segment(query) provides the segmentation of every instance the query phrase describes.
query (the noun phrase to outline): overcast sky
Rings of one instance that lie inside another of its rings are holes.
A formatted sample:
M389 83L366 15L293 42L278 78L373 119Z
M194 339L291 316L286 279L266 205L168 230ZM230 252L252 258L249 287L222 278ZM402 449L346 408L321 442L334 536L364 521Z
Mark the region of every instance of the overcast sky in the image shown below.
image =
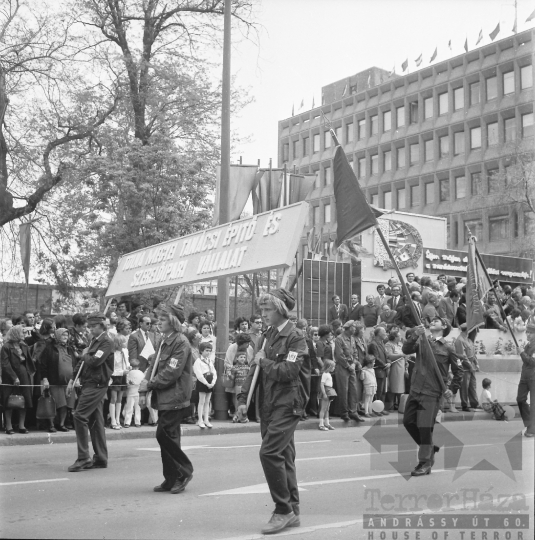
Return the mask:
M427 67L436 45L439 54L435 63L463 52L464 41L468 36L469 50L474 49L481 28L485 37L478 47L490 42L489 34L500 21L501 30L496 40L511 35L514 21L514 0L263 0L256 11L256 20L261 27L258 44L242 40L235 32L232 62L232 71L238 85L248 88L255 101L242 111L241 118L232 118L232 129L238 131L241 136L251 136L251 142L240 146L232 158L233 163L242 155L244 163L256 163L259 158L262 166L267 166L269 158L277 162L277 121L290 117L293 103L296 113L303 98L305 103L304 110L310 110L314 96L316 107L321 103L321 87L374 66L389 70L396 66L396 73L401 74L401 64L408 56L410 72L417 70L414 60L423 52L424 62L420 67ZM532 27L535 22L525 23L526 19L535 8L535 0L518 0L518 32ZM446 46L451 38L453 47L452 53Z

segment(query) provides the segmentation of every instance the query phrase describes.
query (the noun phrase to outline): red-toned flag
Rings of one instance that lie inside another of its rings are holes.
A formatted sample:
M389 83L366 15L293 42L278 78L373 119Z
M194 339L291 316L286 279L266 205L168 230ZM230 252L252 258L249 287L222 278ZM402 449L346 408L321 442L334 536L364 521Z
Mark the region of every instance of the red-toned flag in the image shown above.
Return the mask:
M478 259L476 253L475 240L470 236L468 246L468 261L467 270L466 299L467 331L469 333L475 329L485 324L484 311L483 304L481 300L479 282L481 275L486 276L483 270L478 263Z
M333 160L334 182L334 194L336 207L337 225L337 236L335 244L337 249L346 239L351 238L369 228L373 227L377 224L376 215L378 214L373 212L368 203L351 166L341 146L337 144L335 155Z
M489 35L489 36L493 42L494 40L499 33L500 31L500 23L498 23L496 27Z
M401 68L402 66L402 71L404 72L408 67L408 59L407 59L402 63Z
M432 62L436 59L438 52L438 48L436 47L434 52L431 58L430 57L430 62Z

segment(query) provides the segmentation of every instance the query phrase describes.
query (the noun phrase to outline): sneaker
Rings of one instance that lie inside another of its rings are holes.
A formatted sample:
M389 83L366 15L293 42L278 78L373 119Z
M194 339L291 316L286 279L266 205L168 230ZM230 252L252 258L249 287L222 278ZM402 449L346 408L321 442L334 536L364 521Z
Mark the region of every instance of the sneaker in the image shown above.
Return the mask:
M268 523L261 531L262 534L273 534L281 531L287 527L291 526L297 521L297 517L292 510L289 514L283 515L274 513Z

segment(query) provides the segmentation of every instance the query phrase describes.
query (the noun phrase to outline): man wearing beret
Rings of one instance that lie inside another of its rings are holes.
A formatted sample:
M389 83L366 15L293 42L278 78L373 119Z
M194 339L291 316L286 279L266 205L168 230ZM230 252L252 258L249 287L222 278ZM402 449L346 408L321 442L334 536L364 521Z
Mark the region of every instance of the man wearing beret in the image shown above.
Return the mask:
M529 322L526 327L526 331L528 342L525 346L524 350L518 349L522 362L522 366L521 375L516 398L520 413L526 430L524 434L527 437L535 437L535 415L534 411L535 405L535 322ZM530 404L527 403L528 393L530 396Z
M415 469L411 472L411 476L420 476L430 474L434 461L434 455L440 448L433 444L433 431L441 397L448 400L459 389L462 381L462 370L459 358L450 344L446 343L445 338L452 329L447 321L439 317L433 317L430 322L431 337L425 336L425 327L421 325L415 327L413 332L403 345L402 352L407 355L416 353L416 359L413 371L409 396L405 406L403 422L405 428L419 447L418 452L418 463ZM447 388L448 374L450 367L453 374L453 379L449 388L442 395L442 387L432 364L429 348L422 345L420 341L427 339L436 361L443 381Z
M182 493L193 477L193 466L181 447L181 423L183 418L189 414L192 388L192 353L188 339L181 333L182 325L185 319L184 309L181 304L165 306L158 314L158 327L161 333L161 340L157 354L152 356L139 389L140 397L139 403L143 409L146 405L146 396L148 391L152 391L151 398L151 406L158 411L158 426L156 432L156 437L161 449L164 481L152 490L156 492Z
M102 313L92 313L88 318L88 324L92 338L88 348L83 350L82 354L74 370L75 375L80 372L79 380L82 386L80 398L73 416L78 448L78 458L73 465L68 468L69 472L77 472L85 469L100 468L106 468L108 459L103 413L103 402L107 392L110 378L114 368L114 359L113 342L107 332L106 316ZM95 454L92 460L90 456L88 436L91 432L91 441ZM67 396L71 395L74 384L71 378L67 388Z
M289 292L281 288L262 295L258 302L264 321L269 327L259 343L260 349L257 353L253 362L256 367L251 369L238 397L238 413L244 417L247 413L247 398L256 369L262 369L258 378L260 401L261 432L262 442L260 453L260 459L275 507L274 512L267 526L262 529L263 534L276 533L288 527L296 527L300 525L299 510L299 495L296 475L294 433L309 397L307 380L310 376L310 368L307 345L304 337L289 320L289 313L295 305L295 300Z

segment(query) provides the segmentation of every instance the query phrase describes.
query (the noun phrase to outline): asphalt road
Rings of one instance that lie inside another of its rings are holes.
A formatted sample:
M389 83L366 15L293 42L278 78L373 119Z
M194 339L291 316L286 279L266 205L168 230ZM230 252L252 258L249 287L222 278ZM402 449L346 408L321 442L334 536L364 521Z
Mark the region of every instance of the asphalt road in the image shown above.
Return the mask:
M533 538L534 440L519 436L522 423L516 422L473 421L452 423L436 428L436 441L442 446L431 476L412 478L406 474L414 467L416 458L413 446L400 426L348 428L329 432L310 430L296 432L298 477L301 491L301 527L287 530L279 535L307 539L394 539L393 530L365 529L368 514L385 516L422 514L428 519L431 514L451 520L445 525L426 529L414 522L403 522L397 538L415 539L440 538L483 539L484 522L480 519L476 528L453 528L454 515L471 520L475 514L509 517L512 521L495 524L487 538ZM269 518L273 507L258 458L260 440L257 433L186 437L184 446L195 467L194 477L184 494L152 493L152 487L162 481L159 448L154 439L109 441L109 469L68 473L67 468L76 458L75 444L4 447L0 453L0 534L3 538L108 538L239 539L260 538L259 530ZM528 514L530 529L517 530L514 520Z

